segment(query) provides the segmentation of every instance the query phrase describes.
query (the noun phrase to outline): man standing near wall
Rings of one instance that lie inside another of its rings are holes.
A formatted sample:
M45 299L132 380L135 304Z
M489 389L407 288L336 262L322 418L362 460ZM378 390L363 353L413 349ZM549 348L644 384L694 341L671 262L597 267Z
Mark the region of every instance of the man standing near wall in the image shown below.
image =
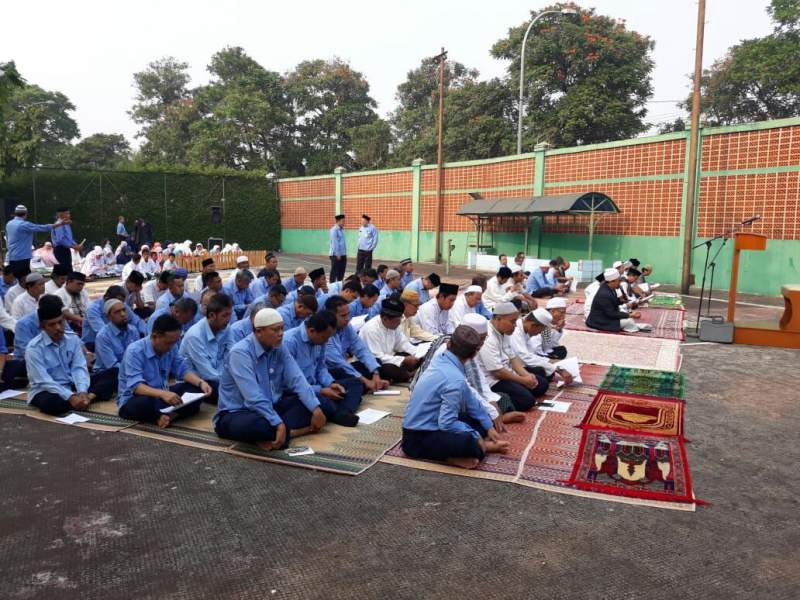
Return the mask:
M347 262L345 237L343 228L345 218L344 214L335 215L335 223L330 230L330 259L331 263L330 274L330 283L343 280Z
M125 226L125 217L121 215L118 218L118 222L116 228L116 235L120 244L123 240L127 242L128 238L128 232Z
M51 234L52 241L54 248L54 254L59 264L71 266L72 262L71 249L79 253L83 247L74 240L72 230L70 225L71 221L70 207L62 207L57 210L57 220L65 224L58 228L53 230Z
M7 223L5 229L7 241L7 261L12 270L19 268L30 270L30 263L34 234L40 232L51 232L56 228L61 227L67 223L58 220L53 224L35 224L27 221L28 211L26 207L20 204L15 209L15 217ZM66 263L71 266L71 262Z
M378 243L379 235L377 228L371 224L371 219L369 215L363 213L362 218L362 224L359 230L357 260L356 273L361 273L372 266L372 254Z

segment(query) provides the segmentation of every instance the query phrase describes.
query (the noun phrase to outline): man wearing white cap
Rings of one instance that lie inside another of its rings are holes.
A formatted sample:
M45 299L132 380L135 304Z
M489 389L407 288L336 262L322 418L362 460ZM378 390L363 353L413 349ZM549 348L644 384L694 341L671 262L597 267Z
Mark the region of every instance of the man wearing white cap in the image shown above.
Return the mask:
M476 314L476 308L481 301L483 290L479 285L470 285L456 300L453 306L449 311L449 320L454 328L461 324L467 314Z
M531 347L530 340L539 336L552 322L552 316L545 308L537 308L529 313L522 319L518 320L511 338L511 346L528 371L549 381L557 371L555 366L547 358L536 353ZM564 370L558 370L559 374L567 384L572 383L572 376Z
M645 325L640 326L635 323L634 319L640 318L642 314L637 311L627 313L621 310L620 301L616 292L620 285L621 275L617 268L605 269L603 274L604 282L600 284L592 303L589 315L586 321L588 327L604 331L614 332L625 331L631 333L651 329Z
M368 314L368 320L380 315L383 303L385 299L395 294L399 294L402 292L401 279L401 275L397 270L389 269L386 273L383 287L381 287L378 299L372 306Z
M493 317L489 325L487 338L480 352L480 360L492 391L508 395L515 410L526 411L535 406L536 398L546 393L549 383L545 377L528 372L511 345L511 340L519 315L518 309L511 302L504 302L496 305L493 311Z
M99 373L110 369L114 370L116 378L118 369L123 359L126 349L141 338L140 333L135 326L129 324L127 307L120 299L112 298L104 302L103 308L109 322L103 326L97 334L94 344L95 354L94 372Z
M250 267L249 258L245 255L239 255L236 260L236 269L232 272L227 281L229 283L234 281L237 274L244 271L248 272L250 275L250 279L251 281L255 280L255 275L250 271Z
M297 266L292 277L288 277L281 282L289 293L294 291L303 286L307 276L307 272L305 268Z
M319 401L294 359L283 345L283 320L276 310L263 307L253 319L254 332L231 347L220 384L218 408L213 420L215 431L221 437L254 444L267 451L287 447L291 438L319 431L327 423Z
M24 284L25 292L16 297L13 303L12 308L10 313L13 318L18 320L31 313L36 311L39 297L44 294L45 280L41 274L37 273L32 273L26 276Z
M52 224L37 224L27 221L28 213L27 208L20 204L14 210L15 217L6 223L7 254L6 258L10 267L14 268L19 267L30 268L30 260L32 256L33 237L35 233L50 233L57 228L70 222L58 220Z
M549 300L544 308L550 313L553 322L541 332L535 351L543 356L560 360L564 359L567 355L567 348L559 343L561 339L565 322L567 304L565 299L560 297L556 297Z

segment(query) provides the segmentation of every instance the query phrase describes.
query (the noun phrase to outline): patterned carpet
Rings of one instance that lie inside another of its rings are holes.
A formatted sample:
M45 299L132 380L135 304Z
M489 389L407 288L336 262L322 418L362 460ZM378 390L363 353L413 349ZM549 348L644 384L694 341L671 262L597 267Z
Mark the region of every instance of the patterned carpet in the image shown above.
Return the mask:
M642 337L634 335L624 337L613 334L568 329L564 331L562 342L568 349L569 354L578 358L581 363L589 363L608 366L615 365L627 367L676 371L681 367L680 341L660 338Z
M654 329L649 332L630 333L622 332L617 333L601 332L610 335L618 335L648 338L659 338L684 341L685 337L684 330L684 310L677 310L669 308L640 308L641 317L637 322L651 325ZM584 304L580 303L575 303L568 306L565 329L600 333L598 331L590 328L586 324L583 316Z

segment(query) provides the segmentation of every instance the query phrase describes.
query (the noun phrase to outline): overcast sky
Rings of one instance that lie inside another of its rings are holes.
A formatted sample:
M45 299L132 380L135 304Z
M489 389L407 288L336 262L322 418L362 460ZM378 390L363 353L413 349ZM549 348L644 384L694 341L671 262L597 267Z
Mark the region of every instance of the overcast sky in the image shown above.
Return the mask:
M225 46L241 46L265 68L283 73L304 59L341 57L366 76L382 116L394 109L396 87L424 56L434 55L444 46L452 59L479 69L483 78L503 75L507 63L493 59L488 52L495 41L550 2L505 0L408 0L404 2L303 0L293 2L178 0L140 0L132 2L40 0L36 2L5 2L2 10L4 25L0 45L0 63L13 58L27 81L65 93L78 108L74 113L84 137L98 132L123 134L133 143L136 129L127 114L134 97L132 74L161 56L172 55L189 63L193 86L208 82L206 66L212 54ZM655 39L654 101L683 99L689 92L687 75L693 68L697 2L690 0L578 0L578 5L597 8L598 13L626 20L627 27ZM704 63L707 67L737 41L769 34L772 26L765 10L768 0L707 0ZM681 112L672 102L653 102L648 121L674 120Z

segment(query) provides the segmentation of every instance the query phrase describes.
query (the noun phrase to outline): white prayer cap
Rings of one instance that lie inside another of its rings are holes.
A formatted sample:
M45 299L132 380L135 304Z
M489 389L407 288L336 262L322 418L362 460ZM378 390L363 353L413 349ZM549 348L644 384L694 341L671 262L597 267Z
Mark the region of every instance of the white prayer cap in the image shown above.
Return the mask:
M15 213L23 214L28 212L28 211L27 207L21 204L15 207Z
M566 308L567 304L565 299L560 297L554 297L547 301L545 308L548 309L557 309Z
M550 267L550 261L548 260L542 260L541 262L540 260L539 267L541 268L546 267Z
M94 246L93 251L95 254L99 255L103 253L103 251L101 247L99 246Z
M522 271L522 267L515 263L513 265L508 268L511 270L512 274L515 274Z
M256 315L253 324L254 328L267 327L284 321L281 316L274 308L262 308Z
M305 268L303 267L297 267L294 272L294 275L307 275L307 272Z
M390 269L386 272L385 279L387 280L394 279L392 278L400 277L400 273L396 270L394 269Z
M104 301L103 308L104 314L108 315L111 310L118 304L124 304L121 300L114 298Z
M488 322L486 318L479 314L475 313L466 313L460 324L469 327L481 335L488 333Z
M623 262L618 260L612 264L612 268L616 269L623 265Z
M613 281L619 279L620 275L619 271L615 268L611 268L605 270L603 274L605 281Z
M537 308L529 314L533 316L537 322L543 325L548 326L552 324L552 316L546 309L542 308Z
M507 315L517 313L520 311L517 308L513 303L509 302L500 302L495 305L493 310L493 314L499 316Z
M237 257L236 262L237 266L240 263L245 262L249 262L249 258L247 256L243 255Z
M482 288L478 285L471 285L465 289L465 294L476 293L482 293Z

